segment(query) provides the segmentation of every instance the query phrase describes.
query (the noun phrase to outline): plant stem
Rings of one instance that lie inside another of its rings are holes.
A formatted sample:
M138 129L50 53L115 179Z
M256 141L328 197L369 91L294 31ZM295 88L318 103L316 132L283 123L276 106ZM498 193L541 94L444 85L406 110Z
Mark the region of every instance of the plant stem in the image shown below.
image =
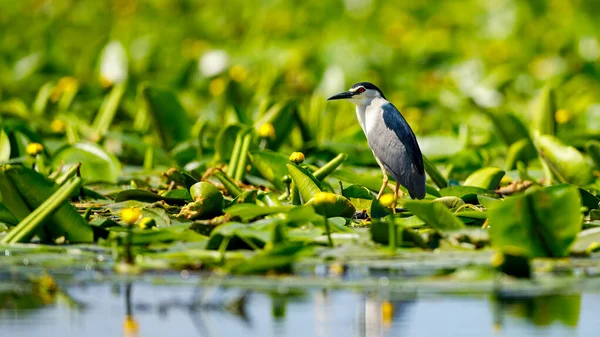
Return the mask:
M393 254L396 250L396 240L397 242L396 236L397 232L395 223L391 217L389 217L386 219L388 226L388 244L391 251Z
M81 181L81 177L75 177L70 181L61 186L55 193L26 217L16 226L2 239L2 243L8 243L27 242L32 237L39 226L42 225L44 220L56 211L67 199L74 191L80 187Z
M328 241L329 247L334 247L333 242L331 236L331 234L328 220L326 216L323 216L324 220L325 227L327 238L328 236Z

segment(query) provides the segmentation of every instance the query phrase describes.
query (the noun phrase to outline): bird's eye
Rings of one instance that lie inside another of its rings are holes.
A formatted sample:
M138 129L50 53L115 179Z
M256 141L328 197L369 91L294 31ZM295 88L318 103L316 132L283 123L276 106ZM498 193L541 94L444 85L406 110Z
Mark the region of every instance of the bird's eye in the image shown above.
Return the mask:
M359 87L357 90L357 92L361 93L365 92L365 88L363 87Z

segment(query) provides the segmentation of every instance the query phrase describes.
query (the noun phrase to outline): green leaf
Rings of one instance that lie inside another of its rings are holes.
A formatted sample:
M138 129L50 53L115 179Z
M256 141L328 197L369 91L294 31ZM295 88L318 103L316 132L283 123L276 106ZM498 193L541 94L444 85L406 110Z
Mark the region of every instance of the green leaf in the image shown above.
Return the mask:
M278 271L290 273L291 271L292 264L297 260L299 253L306 249L304 244L297 242L290 242L288 243L275 245L272 249L267 252L262 252L243 262L234 263L233 265L227 266L232 274L250 274L265 273L271 271Z
M93 134L102 136L108 131L113 121L115 116L122 97L125 92L126 87L126 83L119 83L114 86L111 91L106 97L96 116L92 125Z
M493 122L498 131L500 136L507 146L509 146L522 139L528 139L530 148L528 151L530 156L535 157L535 149L532 144L528 129L522 121L518 117L513 114L489 110L482 110Z
M589 210L598 209L600 206L600 198L597 197L592 194L588 191L582 188L579 188L582 204L585 207Z
M555 178L560 182L569 183L580 186L584 186L593 181L593 176L592 171L582 154L578 150L573 147L565 145L553 136L547 135L541 135L536 137L535 141L539 151L540 157L546 162Z
M427 224L442 232L461 229L465 227L464 223L452 214L444 204L430 201L425 201L409 200L411 201L406 201L404 206L408 209L415 215L421 219Z
M4 223L10 226L11 225L16 225L19 221L19 219L13 214L10 211L4 204L0 202L0 222Z
M61 148L53 157L52 162L52 167L56 169L62 166L65 169L72 165L77 165L80 161L82 164L80 172L82 177L88 182L102 182L117 183L121 170L121 166L119 160L112 154L106 151L101 147L96 144L88 142L82 142Z
M517 166L517 162L521 161L525 163L532 158L531 153L532 145L531 140L527 138L523 138L511 144L508 149L505 166L505 170L514 170Z
M230 124L220 130L220 132L217 135L214 146L215 146L215 152L216 160L222 162L226 162L231 159L234 149L237 136L242 129L247 127L242 124Z
M4 130L0 130L0 162L5 162L9 160L10 159L11 151L11 145L10 140L7 134Z
M311 173L304 169L294 164L289 163L285 166L287 166L288 171L299 191L302 198L304 202L306 202L313 198L317 193L321 191L318 182Z
M598 141L589 141L586 146L588 154L592 159L595 165L596 169L600 170L600 142Z
M383 178L379 169L377 176L363 172L357 172L354 170L344 168L334 171L330 176L341 181L364 186L373 191L378 192L382 185Z
M487 190L479 187L467 186L453 186L444 188L439 191L441 196L454 196L458 197L462 199L467 203L476 204L478 200L478 196L483 195L490 198L495 198L499 197L494 193L491 193Z
M478 170L474 172L465 180L464 185L468 186L481 188L487 190L494 190L498 187L500 182L502 178L505 174L505 172L499 168L493 167L487 167Z
M556 125L555 114L557 109L556 106L556 101L554 89L547 84L539 93L532 104L531 116L532 118L532 130L536 130L541 134L555 135L556 131Z
M280 190L285 190L286 184L282 181L282 177L288 174L287 164L289 163L288 157L278 152L264 151L251 151L249 155L253 165L263 177Z
M141 90L148 107L148 111L155 129L158 133L161 144L168 150L172 149L177 143L185 141L190 137L192 124L189 119L187 113L181 104L175 93L169 90L152 86L147 86Z
M452 209L457 208L465 204L464 200L458 197L454 196L445 196L433 200L433 202L440 203L446 206L447 208Z
M260 217L272 214L281 213L286 213L295 207L293 206L273 206L269 207L261 206L255 204L245 203L235 204L225 209L224 213L228 214L232 218L239 218L244 222Z
M57 212L61 212L62 221L71 220L82 219L72 205L68 204L68 198L76 189L80 188L81 182L81 178L75 177L60 187L47 199L38 206L27 216L23 219L2 239L2 243L22 243L29 242L46 220ZM80 228L72 227L70 232L63 233L64 237L71 242L93 242L93 231L86 222L79 221L84 224ZM57 228L53 228L53 232L57 232Z
M57 201L60 197L53 196L58 189L56 185L37 172L22 166L10 165L4 165L0 171L0 192L2 195L2 201L13 214L21 221L28 216L41 205L46 202L57 202L59 204L55 211L49 214L49 218L45 221L44 232L49 234L51 239L56 239L63 236L70 242L90 242L94 239L92 230L88 224L71 204L67 200L68 194L60 204ZM72 188L78 187L81 185L73 183Z
M570 247L580 230L582 217L580 210L581 204L579 191L576 187L569 185L557 185L537 190L522 196L508 198L502 202L495 205L489 210L489 220L491 241L493 245L501 250L512 247L516 247L524 251L528 257L560 257L567 256Z
M270 107L261 118L255 122L254 128L258 130L263 124L268 123L272 124L275 130L276 130L275 139L269 143L270 148L276 150L287 140L292 129L295 125L293 122L295 118L298 103L290 99L289 101L281 102Z
M343 217L350 218L355 214L356 210L353 204L346 198L342 196L331 193L327 193L332 199L326 198L313 198L309 200L306 204L308 206L312 206L318 214L323 215L327 217Z
M229 222L215 228L211 233L209 241L206 248L210 250L215 250L219 249L224 239L230 240L227 249L229 250L245 248L252 248L252 245L262 248L270 240L271 236L270 227L266 226L262 229L260 226L245 224L237 222Z
M441 173L429 159L425 156L423 156L423 161L425 170L427 174L436 185L439 188L443 188L448 186L448 183L444 176Z

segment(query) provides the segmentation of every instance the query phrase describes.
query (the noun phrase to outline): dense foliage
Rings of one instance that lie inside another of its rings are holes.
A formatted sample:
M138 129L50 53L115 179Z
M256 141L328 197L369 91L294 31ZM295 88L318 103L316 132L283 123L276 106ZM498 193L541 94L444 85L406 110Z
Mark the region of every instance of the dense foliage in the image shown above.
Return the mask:
M211 266L238 273L289 271L295 260L308 257L388 256L402 248L422 250L480 250L491 246L499 253L493 264L515 276L530 276L516 260L592 253L598 248L600 217L600 89L597 9L593 1L461 1L431 2L321 1L208 2L176 0L146 1L121 0L109 1L0 1L0 148L1 238L4 246L32 242L36 245L87 243L78 247L117 249L117 259L145 267L168 268ZM415 130L426 160L428 191L425 201L399 200L403 211L393 215L388 196L379 201L374 198L382 178L350 104L327 104L326 98L363 79L378 84ZM349 251L330 251L333 246L351 247Z

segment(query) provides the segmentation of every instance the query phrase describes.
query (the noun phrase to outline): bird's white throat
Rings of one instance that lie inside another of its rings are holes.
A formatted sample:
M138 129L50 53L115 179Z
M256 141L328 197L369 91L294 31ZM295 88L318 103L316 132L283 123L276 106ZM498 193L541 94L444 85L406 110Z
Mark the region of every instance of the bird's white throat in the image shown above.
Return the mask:
M379 97L371 97L367 99L364 98L359 100L353 100L353 102L356 106L356 112L358 121L364 133L366 134L367 130L366 120L366 116L367 108L372 104L379 99L383 99Z

